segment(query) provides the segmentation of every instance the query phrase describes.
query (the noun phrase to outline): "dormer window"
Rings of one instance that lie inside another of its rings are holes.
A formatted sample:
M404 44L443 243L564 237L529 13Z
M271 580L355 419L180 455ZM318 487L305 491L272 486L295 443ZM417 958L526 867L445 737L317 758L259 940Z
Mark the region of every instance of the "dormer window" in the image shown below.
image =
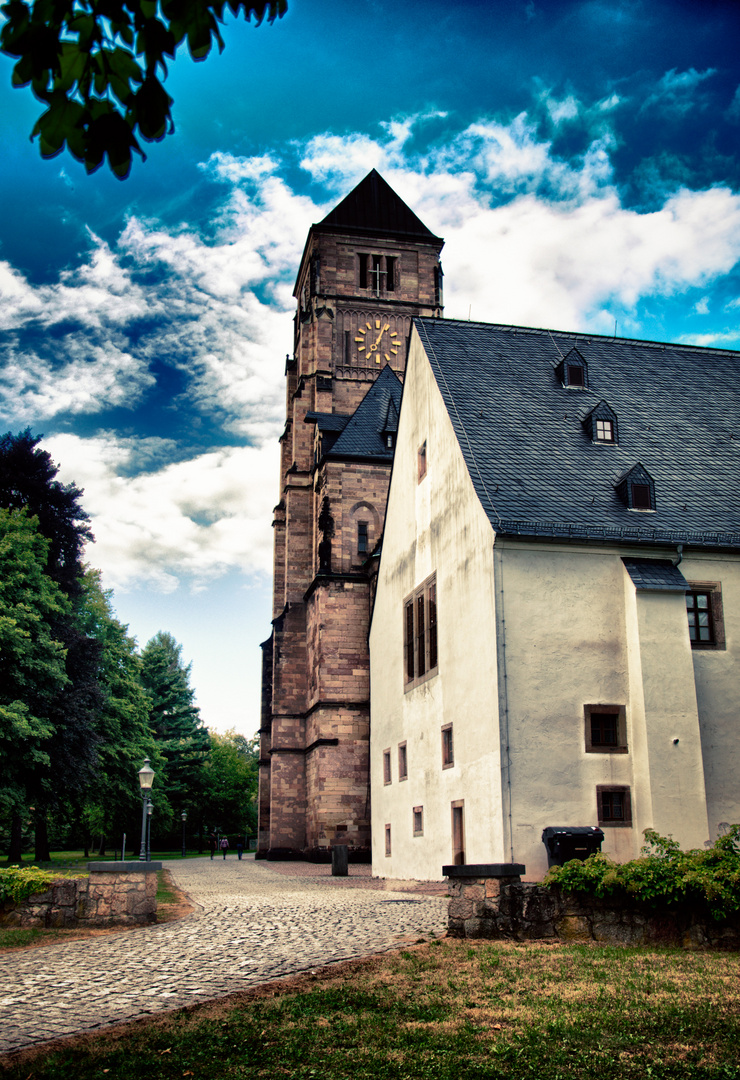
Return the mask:
M641 463L638 463L622 477L616 486L616 491L629 510L648 512L656 510L655 487L653 479Z
M605 401L601 401L586 416L583 421L583 425L594 443L601 444L616 445L618 441L617 416Z
M588 387L588 374L586 361L575 346L566 356L562 358L556 369L556 373L563 386L567 388L577 388L582 389Z

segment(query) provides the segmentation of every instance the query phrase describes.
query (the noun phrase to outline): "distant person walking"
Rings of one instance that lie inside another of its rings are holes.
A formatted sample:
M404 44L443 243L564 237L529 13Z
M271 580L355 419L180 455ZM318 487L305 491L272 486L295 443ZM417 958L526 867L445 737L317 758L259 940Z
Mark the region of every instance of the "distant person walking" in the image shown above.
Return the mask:
M215 833L211 833L209 837L210 857L212 861L217 848L217 841Z
M238 858L240 860L242 859L243 847L241 840L239 840L237 844L237 848Z
M228 838L225 835L220 842L220 848L223 854L224 861L225 860L227 852L229 848Z

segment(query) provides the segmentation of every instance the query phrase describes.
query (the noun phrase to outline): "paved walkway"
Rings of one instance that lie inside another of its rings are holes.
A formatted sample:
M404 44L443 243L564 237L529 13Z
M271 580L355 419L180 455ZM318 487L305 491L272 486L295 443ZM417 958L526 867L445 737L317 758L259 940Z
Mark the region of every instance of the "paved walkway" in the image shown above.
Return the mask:
M166 863L177 883L197 905L194 913L180 921L89 939L0 955L0 1051L6 1051L240 991L255 984L327 964L393 948L406 939L446 932L446 898L392 890L360 873L354 880L306 875L307 866L281 864L279 870L264 862L230 857Z

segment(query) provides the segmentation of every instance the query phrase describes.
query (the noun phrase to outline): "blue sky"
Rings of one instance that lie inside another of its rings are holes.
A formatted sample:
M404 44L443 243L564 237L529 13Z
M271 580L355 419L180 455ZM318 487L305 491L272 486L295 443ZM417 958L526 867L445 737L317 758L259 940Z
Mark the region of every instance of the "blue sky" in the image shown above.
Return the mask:
M443 237L447 316L609 334L740 348L740 61L740 4L721 0L506 0L467 3L291 0L285 19L258 28L230 19L225 29L226 51L196 65L183 55L170 69L176 134L151 147L124 183L103 169L91 177L67 155L44 163L28 137L39 109L27 91L10 90L10 59L0 59L0 127L4 150L0 228L0 425L3 430L32 427L61 466L61 476L82 486L97 538L87 555L115 592L116 611L142 644L159 629L171 630L193 663L193 681L207 726L253 733L259 722L259 643L270 633L271 509L278 499L277 446L284 409L283 361L292 344L292 288L307 229L375 166L435 233Z

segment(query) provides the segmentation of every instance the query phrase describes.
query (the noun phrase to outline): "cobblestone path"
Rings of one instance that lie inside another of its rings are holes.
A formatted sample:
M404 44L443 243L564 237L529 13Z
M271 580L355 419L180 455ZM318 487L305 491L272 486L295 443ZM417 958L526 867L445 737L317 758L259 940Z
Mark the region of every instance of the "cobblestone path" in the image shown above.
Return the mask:
M164 864L196 905L196 910L183 920L100 937L0 955L0 1051L6 1051L232 993L261 982L335 962L392 948L405 939L446 933L446 898L389 890L361 875L353 879L307 878L306 868L297 863L295 876L282 864L279 872L266 863L233 859L195 859Z

